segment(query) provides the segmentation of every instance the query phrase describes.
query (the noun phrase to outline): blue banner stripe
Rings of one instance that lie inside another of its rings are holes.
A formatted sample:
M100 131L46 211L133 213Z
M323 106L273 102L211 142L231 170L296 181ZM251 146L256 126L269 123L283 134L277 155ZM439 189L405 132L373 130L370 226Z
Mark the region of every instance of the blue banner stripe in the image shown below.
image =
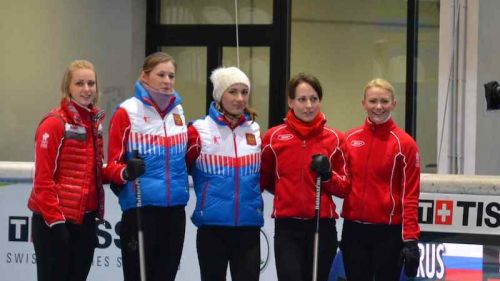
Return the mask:
M481 258L464 257L448 256L443 256L443 260L445 265L445 268L456 269L482 270L483 259Z

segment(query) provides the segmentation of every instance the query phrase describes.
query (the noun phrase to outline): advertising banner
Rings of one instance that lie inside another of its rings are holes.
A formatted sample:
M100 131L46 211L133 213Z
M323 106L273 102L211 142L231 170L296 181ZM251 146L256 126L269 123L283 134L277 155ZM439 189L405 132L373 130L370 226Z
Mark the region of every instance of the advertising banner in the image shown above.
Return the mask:
M422 193L420 197L419 208L419 223L422 231L475 234L479 234L500 235L500 196L471 195L463 194L423 193Z
M419 205L419 221L422 231L456 234L456 241L444 243L440 241L422 241L419 245L422 254L417 280L492 281L500 281L500 242L494 245L474 244L460 244L460 237L468 235L499 235L500 213L499 196L488 196L430 193L422 193ZM31 213L26 206L28 197L31 191L31 183L18 183L0 187L0 224L4 226L0 232L0 280L10 280L29 281L36 280L36 259L31 241ZM109 280L122 280L122 264L119 234L121 212L115 197L106 186L106 222L98 226L98 247L95 252L93 262L88 281ZM186 208L187 219L184 249L178 274L176 280L185 281L200 280L196 246L196 227L189 221L196 199L191 189L191 197ZM261 281L277 281L273 250L274 220L270 218L273 196L265 191L264 196L264 207L265 224L261 232ZM340 239L342 220L338 220L337 227ZM342 204L341 200L335 199L338 210ZM334 281L345 280L340 277ZM228 274L227 280L231 280Z
M36 280L36 259L31 238L31 213L27 207L27 200L31 190L31 184L23 183L7 185L0 187L0 225L6 226L0 232L0 280L6 280L31 281ZM106 185L106 198L105 223L98 226L98 247L95 252L92 267L87 280L91 281L112 280L123 280L122 261L120 250L120 238L118 234L120 225L121 211L116 197ZM194 209L196 199L193 190L191 189L190 199L186 209L187 220L184 247L179 270L176 280L187 281L200 280L199 269L196 248L196 227L190 222L190 217ZM272 194L264 193L265 214L266 218L265 225L261 231L261 280L276 281L276 272L274 262L273 244L274 222L270 217L272 205ZM228 274L227 280L231 280Z

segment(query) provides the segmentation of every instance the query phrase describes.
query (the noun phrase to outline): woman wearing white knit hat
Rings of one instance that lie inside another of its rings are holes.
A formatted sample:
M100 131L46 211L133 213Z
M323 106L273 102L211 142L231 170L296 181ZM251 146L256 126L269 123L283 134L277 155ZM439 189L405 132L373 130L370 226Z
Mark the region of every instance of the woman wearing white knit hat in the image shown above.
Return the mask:
M230 266L232 281L253 280L259 280L260 266L260 229L263 224L263 203L259 182L261 138L259 125L254 121L255 114L248 106L250 91L250 82L246 74L236 67L222 67L213 71L210 78L214 86L213 95L214 101L211 105L207 116L195 122L188 127L188 144L187 163L189 171L193 178L197 201L192 221L198 227L197 238L197 249L202 281L212 281L225 280L228 262Z

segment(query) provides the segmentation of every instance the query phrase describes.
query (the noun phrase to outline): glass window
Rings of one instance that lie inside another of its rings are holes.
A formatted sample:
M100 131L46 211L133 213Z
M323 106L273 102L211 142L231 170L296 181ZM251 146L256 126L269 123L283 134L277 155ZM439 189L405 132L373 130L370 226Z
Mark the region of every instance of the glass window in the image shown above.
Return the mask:
M206 47L162 47L162 51L163 51L173 56L177 64L175 89L179 92L183 100L183 106L185 117L187 122L200 118L206 115L205 104L206 106L206 74L207 68Z
M248 76L251 83L250 106L257 112L258 116L256 121L260 124L262 134L268 129L269 105L269 81L270 73L269 69L270 59L270 51L268 47L240 47L239 53L240 57L240 67ZM223 47L223 65L228 66L237 66L237 55L235 47Z
M296 0L292 2L291 51L291 77L299 72L308 72L317 76L323 87L322 111L326 114L329 125L344 131L359 125L364 121L365 115L361 106L362 92L365 84L370 80L377 77L385 78L393 84L398 105L393 115L394 119L401 127L405 127L405 90L406 56L406 33L407 3L403 1L387 0L383 1L345 0L330 1L312 0Z
M400 127L405 128L406 37L407 2L391 0L366 1L362 0L342 0L332 1L310 0L294 0L292 3L291 76L299 72L309 72L317 76L322 84L324 92L324 99L322 103L322 109L327 116L329 125L344 131L362 123L365 117L361 106L362 92L365 83L375 77L381 77L391 82L395 88L397 103L393 116ZM437 137L437 105L438 77L439 1L419 1L419 21L417 75L417 141L421 152L423 172L435 172Z
M202 1L196 0L162 0L160 5L161 9L160 20L160 24L235 24L235 0L206 0ZM238 24L272 24L272 10L273 0L238 0Z
M439 71L438 67L439 55L439 22L440 6L439 1L420 1L419 8L418 52L417 91L417 142L419 146L421 157L421 166L422 172L433 173L437 173L437 126L438 122L437 118L438 98L438 75Z

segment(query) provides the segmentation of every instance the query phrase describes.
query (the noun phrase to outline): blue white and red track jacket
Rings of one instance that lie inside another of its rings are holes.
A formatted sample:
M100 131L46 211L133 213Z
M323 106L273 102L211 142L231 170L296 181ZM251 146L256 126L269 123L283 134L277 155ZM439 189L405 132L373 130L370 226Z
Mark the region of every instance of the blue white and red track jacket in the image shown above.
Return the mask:
M133 182L126 182L122 177L122 172L125 168L127 159L131 158L133 150L137 150L140 156L145 162L145 173L139 178L142 194L142 206L161 206L165 207L186 205L189 198L188 185L188 178L185 160L187 145L187 129L179 94L175 92L170 103L164 112L160 112L139 80L135 85L135 96L122 102L110 121L108 153L108 164L107 169L113 182L118 183L127 183L119 195L119 202L123 211L136 207L135 187Z
M224 117L215 107L213 102L205 119L196 120L188 129L189 143L187 162L193 179L197 200L196 207L191 219L196 226L211 225L236 227L245 226L256 226L261 227L263 223L263 202L259 182L261 140L259 125L246 115L242 117L239 124L233 128L229 126Z

